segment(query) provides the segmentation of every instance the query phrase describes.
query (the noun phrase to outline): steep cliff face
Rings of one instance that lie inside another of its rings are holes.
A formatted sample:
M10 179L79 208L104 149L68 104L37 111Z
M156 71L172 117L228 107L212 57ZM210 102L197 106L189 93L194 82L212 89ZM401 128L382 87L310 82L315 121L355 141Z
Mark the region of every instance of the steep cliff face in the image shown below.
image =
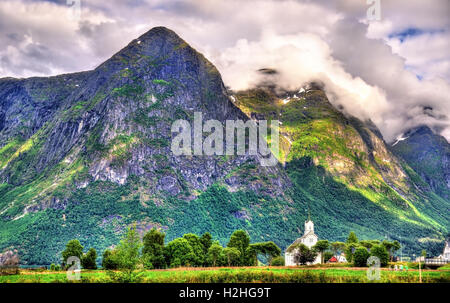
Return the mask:
M402 237L402 242L408 249L438 245L448 227L448 205L405 163L390 152L375 125L344 115L330 104L324 92L314 84L298 92L281 92L274 86L233 93L227 92L216 68L172 31L158 26L141 36L94 70L48 78L0 79L0 250L11 247L19 249L23 263L44 264L58 261L59 254L68 240L78 238L87 246L94 246L100 251L116 242L127 226L136 223L140 232L155 227L165 229L168 240L188 232L200 233L208 231L224 242L234 229L247 229L254 240L273 240L283 248L297 238L306 215L305 209L310 207L320 237L332 240L343 240L351 229L363 237ZM203 122L212 119L220 121L257 119L280 120L281 148L277 157L280 163L272 167L261 166L259 155L223 156L176 156L171 152L172 123L180 118L193 123L194 112L202 112Z
M403 158L421 177L434 191L448 201L450 201L450 145L445 138L434 133L427 126L422 126L406 132L403 136L403 139L393 144L392 148L393 152Z
M131 175L143 178L147 183L145 195L154 195L163 192L191 199L193 190L204 190L245 162L253 163L257 158L250 156L228 157L207 156L195 157L173 155L170 149L171 125L177 119L193 120L195 110L201 112L204 120L214 119L223 122L227 120L247 119L238 108L233 105L227 95L219 73L214 66L173 32L165 28L154 28L130 44L92 72L49 78L18 80L7 79L2 81L4 103L1 135L6 139L2 141L2 168L0 175L6 184L18 186L40 177L57 179L50 187L66 186L73 181L76 187L83 187L95 180L110 181L123 185ZM52 198L51 191L37 191L31 202L43 203ZM277 175L275 182L281 183L282 174L273 174L277 167L260 173ZM240 180L228 181L235 184ZM15 205L17 200L8 201Z

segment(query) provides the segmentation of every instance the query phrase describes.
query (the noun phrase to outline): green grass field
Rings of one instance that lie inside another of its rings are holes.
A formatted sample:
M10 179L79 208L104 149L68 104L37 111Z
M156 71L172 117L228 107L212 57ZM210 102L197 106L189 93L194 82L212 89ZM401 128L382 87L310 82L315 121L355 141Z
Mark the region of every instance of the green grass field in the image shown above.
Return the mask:
M121 280L117 280L117 275L126 275L117 272L113 274L101 270L91 271L82 271L81 280L72 282L93 283L107 283L124 281L131 281L149 283L264 283L365 283L369 282L394 283L419 283L419 270L399 271L393 271L382 269L380 273L380 280L374 281L367 280L367 269L331 267L327 268L317 268L305 267L297 268L275 267L248 267L246 268L186 268L163 270L152 270L136 272L131 276L139 278L134 280L129 280L125 277ZM30 270L22 270L20 275L0 276L0 283L69 283L65 272L54 272L48 271L38 272ZM445 268L438 270L428 270L422 271L422 283L450 282L450 269Z

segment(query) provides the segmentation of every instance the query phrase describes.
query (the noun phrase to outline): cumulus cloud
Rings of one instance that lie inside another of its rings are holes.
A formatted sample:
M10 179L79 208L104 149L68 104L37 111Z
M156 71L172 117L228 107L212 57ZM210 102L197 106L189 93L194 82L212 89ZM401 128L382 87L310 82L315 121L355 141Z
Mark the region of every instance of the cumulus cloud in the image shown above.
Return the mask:
M165 26L171 28L214 63L222 73L225 84L236 90L250 88L259 81L257 70L263 68L273 68L278 70L277 80L279 85L289 89L298 88L302 83L321 79L332 103L344 106L345 111L362 119L372 119L381 130L386 140L391 141L409 128L422 124L427 124L450 140L450 58L448 54L450 33L450 5L448 1L432 0L409 0L381 1L381 21L369 22L365 19L368 6L364 0L306 0L302 1L286 0L209 1L205 0L132 0L121 1L81 0L81 19L68 18L68 7L65 1L5 1L0 2L0 76L48 75L90 69L99 64L133 39L155 26Z

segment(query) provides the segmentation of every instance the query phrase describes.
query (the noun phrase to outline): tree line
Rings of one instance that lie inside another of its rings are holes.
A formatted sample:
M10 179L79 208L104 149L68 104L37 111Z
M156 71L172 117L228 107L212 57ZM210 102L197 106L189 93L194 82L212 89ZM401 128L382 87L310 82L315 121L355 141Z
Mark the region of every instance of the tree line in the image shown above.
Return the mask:
M330 242L327 240L320 240L313 246L309 249L304 243L296 243L287 248L287 252L293 252L294 256L294 263L303 265L314 262L318 254L321 253L321 263L327 262L329 260L334 256L338 256L344 253L347 262L359 267L363 267L367 266L367 259L371 256L379 257L381 266L385 266L394 259L394 254L401 246L398 241L362 240L360 242L354 232L350 232L346 242L342 242L338 241L334 242Z
M258 258L264 260L270 265L284 265L284 260L281 256L281 250L273 241L250 243L250 237L245 230L237 230L232 233L225 248L207 232L200 236L192 233L188 233L165 244L165 233L154 228L149 231L141 238L135 226L131 226L115 248L106 249L103 253L101 264L102 268L109 270L134 270L139 268L150 269L159 269L180 267L184 266L189 267L241 266L254 266L258 264ZM62 268L68 268L67 260L71 255L79 258L84 269L96 269L97 251L91 247L87 253L83 254L83 247L79 241L75 239L68 242L65 249L62 253ZM58 270L58 266L52 264L52 269Z
M245 230L237 230L232 233L225 248L207 232L200 236L192 233L188 233L165 244L165 233L154 228L144 234L142 240L135 226L131 226L116 247L107 249L103 252L101 264L103 269L114 270L159 269L181 267L252 266L258 265L258 260L263 260L267 265L278 266L284 266L284 259L281 255L281 250L273 241L250 243L250 235ZM311 248L301 243L292 244L286 251L294 253L294 263L303 265L314 262L318 254L321 253L321 263L325 263L334 256L345 254L347 262L359 267L367 266L367 259L371 256L377 256L380 260L381 266L386 266L388 262L393 260L395 252L401 247L398 241L359 240L354 232L350 232L346 242L330 242L326 240L320 240ZM75 239L68 242L62 254L62 268L68 268L67 259L72 256L79 257L82 268L87 269L97 269L97 253L95 248L90 248L85 254L80 241ZM52 264L51 270L59 270L61 266Z

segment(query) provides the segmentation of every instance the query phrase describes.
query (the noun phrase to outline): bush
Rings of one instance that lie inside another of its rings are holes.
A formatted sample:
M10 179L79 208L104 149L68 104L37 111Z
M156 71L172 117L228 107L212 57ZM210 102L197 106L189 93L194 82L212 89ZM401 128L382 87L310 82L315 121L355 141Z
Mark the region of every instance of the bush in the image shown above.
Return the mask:
M273 258L271 264L273 266L284 266L285 264L285 262L284 257L280 256Z
M366 247L358 247L355 251L353 256L353 260L354 266L359 267L363 267L367 266L367 259L369 258L370 254L367 249Z
M116 259L115 254L114 252L108 249L103 253L102 266L102 268L108 270L114 270L118 268L118 263Z
M97 269L96 258L97 260L97 253L95 249L94 248L90 248L88 252L84 255L83 256L81 260L82 267L85 269Z
M371 250L370 254L379 258L380 260L380 265L383 267L387 266L387 265L389 261L389 255L385 247L381 245L373 245L371 249Z

